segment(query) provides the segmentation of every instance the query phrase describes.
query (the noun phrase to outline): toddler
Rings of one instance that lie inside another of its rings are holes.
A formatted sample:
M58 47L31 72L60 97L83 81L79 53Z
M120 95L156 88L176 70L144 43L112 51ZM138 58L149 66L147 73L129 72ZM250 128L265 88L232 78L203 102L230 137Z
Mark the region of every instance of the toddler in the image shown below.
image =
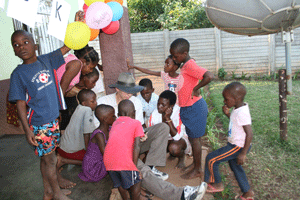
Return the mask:
M109 139L104 152L104 163L107 170L113 182L115 188L119 188L118 189L123 199L124 200L128 199L127 190L129 190L131 195L131 199L136 200L140 199L141 185L141 174L137 168L137 163L140 150L140 137L143 137L144 135L143 129L141 124L142 123L135 119L135 109L133 103L129 100L126 99L121 101L118 105L118 114L119 118L113 123L109 136Z
M189 42L183 38L179 38L172 42L170 48L170 52L175 63L180 64L182 63L181 72L182 78L185 86L178 91L178 95L180 110L180 117L182 121L185 126L187 135L192 146L193 156L193 164L186 169L190 169L193 165L193 168L183 175L181 177L185 179L190 179L202 176L200 170L201 166L201 159L202 151L201 138L205 133L206 123L208 111L207 105L204 99L201 97L199 89L210 83L214 75L202 67L198 66L194 60L190 58L189 53Z
M224 102L223 111L226 116L230 118L229 128L228 133L228 142L226 146L216 150L208 154L206 158L205 171L205 182L209 183L207 191L211 193L224 191L224 187L221 181L221 177L219 173L219 163L228 161L231 169L233 171L242 193L241 195L237 195L235 199L248 200L254 200L254 193L251 189L248 182L247 178L242 166L245 162L246 156L251 147L251 143L253 135L251 127L251 118L249 108L247 103L244 103L244 98L246 94L246 90L245 86L238 82L232 82L225 87L223 91ZM234 108L231 114L229 109L233 107Z

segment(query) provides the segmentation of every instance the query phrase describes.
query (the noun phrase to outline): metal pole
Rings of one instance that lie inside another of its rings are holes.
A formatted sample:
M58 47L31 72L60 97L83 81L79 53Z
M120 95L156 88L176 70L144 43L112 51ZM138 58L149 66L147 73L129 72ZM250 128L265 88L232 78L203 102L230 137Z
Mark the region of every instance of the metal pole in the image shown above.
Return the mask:
M291 30L287 32L283 31L282 34L282 39L285 44L285 48L286 64L286 70L287 88L287 95L293 94L292 93L292 78L291 61L291 41L292 43L294 39L294 35L293 30Z
M279 98L280 122L280 138L283 140L287 140L287 100L286 98L287 92L286 85L287 87L286 81L286 71L285 69L281 69L278 71L279 77Z

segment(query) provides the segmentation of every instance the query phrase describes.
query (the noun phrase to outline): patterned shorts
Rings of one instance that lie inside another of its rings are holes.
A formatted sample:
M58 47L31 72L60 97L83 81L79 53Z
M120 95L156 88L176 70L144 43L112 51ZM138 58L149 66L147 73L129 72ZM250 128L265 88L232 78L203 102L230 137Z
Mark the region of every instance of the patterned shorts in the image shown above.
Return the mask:
M54 151L55 151L56 147L58 147L60 142L60 136L59 125L58 120L53 120L55 121L40 126L30 125L30 129L34 132L35 138L38 144L38 146L34 146L34 148L35 154L41 157L45 155L49 154Z

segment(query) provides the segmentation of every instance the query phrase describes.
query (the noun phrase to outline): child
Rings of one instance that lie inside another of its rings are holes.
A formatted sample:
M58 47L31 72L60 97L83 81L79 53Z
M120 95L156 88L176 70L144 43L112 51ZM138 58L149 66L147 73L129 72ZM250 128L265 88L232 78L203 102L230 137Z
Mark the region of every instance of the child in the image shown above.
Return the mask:
M113 182L115 188L118 188L123 200L127 199L127 190L129 189L131 195L131 199L136 200L140 199L141 185L141 174L136 166L137 164L140 148L140 137L143 137L144 135L143 129L141 123L137 120L135 120L135 109L133 103L129 100L126 99L121 101L118 105L118 114L119 118L114 122L109 135L109 139L104 152L104 163L107 170Z
M106 176L107 172L105 168L103 160L104 150L108 140L109 136L110 127L116 119L114 108L111 106L102 104L97 106L95 110L95 114L97 118L100 122L100 126L96 129L95 129L90 138L89 144L82 163L82 168L83 172L79 173L79 177L84 181L91 182L98 182Z
M154 93L154 89L151 80L147 78L143 78L139 83L140 86L144 86L144 88L137 97L141 102L143 106L143 109L144 121L146 125L148 120L151 114L156 108L158 99L158 95Z
M189 42L183 38L179 38L172 42L170 49L171 54L175 63L179 64L183 63L181 70L181 73L184 84L183 88L179 90L178 95L180 110L180 117L182 121L186 128L186 132L189 138L189 140L192 146L193 156L193 169L189 171L180 177L186 179L190 179L202 176L200 170L201 164L202 147L200 138L205 134L205 130L208 110L205 100L201 97L199 89L205 86L211 81L213 77L212 73L201 67L196 64L194 60L190 58L189 53Z
M176 102L176 95L173 91L166 90L160 94L159 99L157 105L157 109L154 110L150 117L149 123L149 127L162 122L166 123L170 129L168 146L168 150L171 156L178 157L179 159L176 168L181 168L185 167L185 154L191 155L192 153L191 149L191 145L186 134L185 127L182 123L180 119L179 106L175 104Z
M251 118L249 108L247 103L244 103L244 98L246 94L246 90L245 86L238 82L232 82L225 87L223 91L224 102L223 111L226 116L230 118L229 128L228 133L228 141L227 146L221 148L208 154L206 158L205 171L205 182L209 183L207 191L211 193L224 191L224 187L221 181L221 177L218 168L220 163L228 161L231 169L234 173L243 194L236 196L236 199L250 200L254 200L254 192L251 190L244 171L242 165L245 161L247 152L251 149L251 143L253 135L251 127ZM231 108L234 107L234 108L230 115L230 108Z
M58 159L57 166L57 171L63 164L74 164L81 165L84 156L86 152L86 148L87 148L90 136L90 132L91 134L95 128L93 120L94 119L93 112L97 105L96 98L96 94L92 90L86 89L82 89L78 94L77 98L80 104L77 107L74 113L71 118L70 122L61 138L60 148L57 149L58 154L57 155ZM75 183L60 183L60 187L71 187ZM59 174L59 179L61 178Z
M11 75L10 82L9 101L16 102L18 114L24 130L28 143L34 147L35 154L41 157L41 163L40 167L42 175L44 188L44 199L69 199L65 194L69 193L72 191L63 192L59 187L57 178L56 165L57 160L55 152L56 147L59 145L60 137L59 127L57 118L59 117L59 110L65 107L60 87L57 80L56 73L57 68L64 63L63 55L71 50L65 45L59 49L51 53L39 56L36 55L37 46L31 34L22 30L17 30L12 34L11 39L12 46L16 56L22 59L23 63L16 68ZM75 21L83 21L84 12L80 11L76 13Z
M172 55L170 55L165 59L164 71L159 72L153 71L143 68L135 66L129 65L129 61L127 59L127 64L129 69L136 69L142 72L150 75L159 76L161 77L164 83L164 89L173 91L178 97L178 92L182 86L183 83L180 77L182 77L176 72L180 65L181 64L176 64L172 59Z

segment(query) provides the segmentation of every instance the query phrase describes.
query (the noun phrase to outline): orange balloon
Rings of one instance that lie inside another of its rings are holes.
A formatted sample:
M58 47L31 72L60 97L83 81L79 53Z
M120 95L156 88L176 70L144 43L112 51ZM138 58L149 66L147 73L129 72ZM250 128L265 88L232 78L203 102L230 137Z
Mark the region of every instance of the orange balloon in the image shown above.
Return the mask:
M90 41L94 40L99 34L100 30L98 29L91 29L90 27L91 32Z
M120 3L123 7L123 0L106 0L103 2L107 3L112 1Z

